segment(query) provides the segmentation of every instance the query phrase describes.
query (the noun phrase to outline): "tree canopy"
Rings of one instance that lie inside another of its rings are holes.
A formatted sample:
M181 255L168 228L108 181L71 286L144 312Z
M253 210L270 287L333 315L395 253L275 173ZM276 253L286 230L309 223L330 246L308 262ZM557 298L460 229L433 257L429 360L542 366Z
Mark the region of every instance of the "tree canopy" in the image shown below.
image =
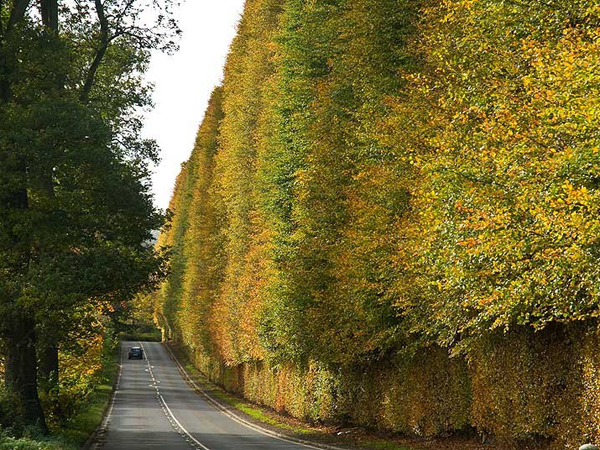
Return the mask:
M0 2L0 316L0 336L6 356L6 386L22 401L24 423L45 425L37 396L36 351L51 358L50 365L57 365L57 348L77 326L78 311L91 305L117 305L158 281L164 269L165 257L151 245L152 233L163 225L164 215L154 207L148 179L150 162L157 162L157 147L153 141L142 138L140 109L151 106L149 86L143 80L151 49L173 50L178 29L171 17L172 2L133 2L129 0L109 0L79 1L61 4L55 0ZM40 352L47 346L55 351Z

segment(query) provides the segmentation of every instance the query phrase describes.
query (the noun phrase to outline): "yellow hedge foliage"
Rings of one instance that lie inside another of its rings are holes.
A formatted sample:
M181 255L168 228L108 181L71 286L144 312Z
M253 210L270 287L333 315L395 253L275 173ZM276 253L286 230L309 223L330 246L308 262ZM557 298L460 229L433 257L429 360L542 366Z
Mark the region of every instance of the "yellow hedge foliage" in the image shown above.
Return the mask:
M586 333L583 326L560 327L533 334L524 329L510 334L490 337L479 345L469 358L451 357L446 349L433 347L395 362L390 361L333 370L312 363L302 369L292 364L274 367L263 361L251 362L228 366L202 353L190 354L196 365L211 381L256 403L307 421L329 423L350 423L381 430L426 437L438 436L471 428L494 437L508 448L519 448L519 443L537 439L547 440L551 448L568 449L581 443L600 440L600 333Z
M595 1L483 0L248 0L225 67L224 85L215 90L189 161L182 168L170 206L174 213L172 228L159 239L172 248L171 275L156 296L155 316L167 335L181 343L200 369L219 384L256 402L306 420L347 423L424 437L475 430L517 449L524 441L541 440L562 449L598 439L600 291L598 285L600 213L600 106L600 14Z

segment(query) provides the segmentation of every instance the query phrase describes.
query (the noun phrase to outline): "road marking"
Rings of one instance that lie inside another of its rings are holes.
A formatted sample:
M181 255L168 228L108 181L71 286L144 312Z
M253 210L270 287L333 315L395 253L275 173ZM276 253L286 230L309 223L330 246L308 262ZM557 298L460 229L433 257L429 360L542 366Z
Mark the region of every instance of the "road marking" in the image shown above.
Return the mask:
M192 436L181 424L177 419L175 415L173 414L168 405L165 401L162 395L159 394L159 396L166 409L179 428L197 445L202 449L205 450L209 450L209 449Z
M162 396L158 385L161 381L156 380L153 370L154 366L151 367L148 356L142 343L138 341L145 355L149 373L154 384L149 386L156 388L156 396L160 406L174 430L184 438L190 445L192 447L199 450L211 450L195 438L194 438L192 434L188 432L178 420L169 407L163 396Z
M221 412L232 420L263 435L282 441L304 447L319 450L325 449L334 450L345 450L341 448L325 444L315 444L299 439L291 439L280 434L263 428L259 426L252 424L236 414L228 410L202 388L196 384L176 357L167 344L163 346L167 348L184 379L189 384L198 392L205 397L207 401L217 408Z
M116 401L116 397L119 391L122 373L123 361L123 349L121 343L120 348L120 355L119 368L116 382L113 393L112 393L108 410L100 426L98 434L94 439L95 441L92 448L96 449L100 448L100 443L98 437L107 432L109 423L115 406Z

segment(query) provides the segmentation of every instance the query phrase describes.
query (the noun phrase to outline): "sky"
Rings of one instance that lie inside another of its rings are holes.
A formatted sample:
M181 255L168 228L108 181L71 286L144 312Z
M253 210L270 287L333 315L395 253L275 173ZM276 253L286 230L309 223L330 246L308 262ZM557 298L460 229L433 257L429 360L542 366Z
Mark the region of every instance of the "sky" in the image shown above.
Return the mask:
M242 13L244 0L185 0L177 12L180 27L183 32L179 51L171 56L158 53L153 55L147 76L147 80L155 84L154 101L156 106L146 117L144 133L146 137L156 139L161 149L161 162L155 169L152 179L156 205L161 208L167 208L173 189L175 179L180 170L181 163L187 160L191 153L197 132L213 88L222 81L223 68L230 44L236 32L236 26Z

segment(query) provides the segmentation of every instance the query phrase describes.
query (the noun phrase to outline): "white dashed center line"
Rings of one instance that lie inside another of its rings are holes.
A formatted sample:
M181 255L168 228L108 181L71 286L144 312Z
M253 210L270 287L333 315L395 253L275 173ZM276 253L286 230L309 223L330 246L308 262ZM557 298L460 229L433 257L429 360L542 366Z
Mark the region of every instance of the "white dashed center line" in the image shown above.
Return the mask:
M160 381L156 379L153 371L154 367L150 363L148 356L142 343L140 341L139 343L145 355L148 368L146 370L149 374L153 384L148 386L155 388L158 402L174 430L184 438L189 443L191 447L200 450L211 450L191 435L176 418L161 394L159 387Z

